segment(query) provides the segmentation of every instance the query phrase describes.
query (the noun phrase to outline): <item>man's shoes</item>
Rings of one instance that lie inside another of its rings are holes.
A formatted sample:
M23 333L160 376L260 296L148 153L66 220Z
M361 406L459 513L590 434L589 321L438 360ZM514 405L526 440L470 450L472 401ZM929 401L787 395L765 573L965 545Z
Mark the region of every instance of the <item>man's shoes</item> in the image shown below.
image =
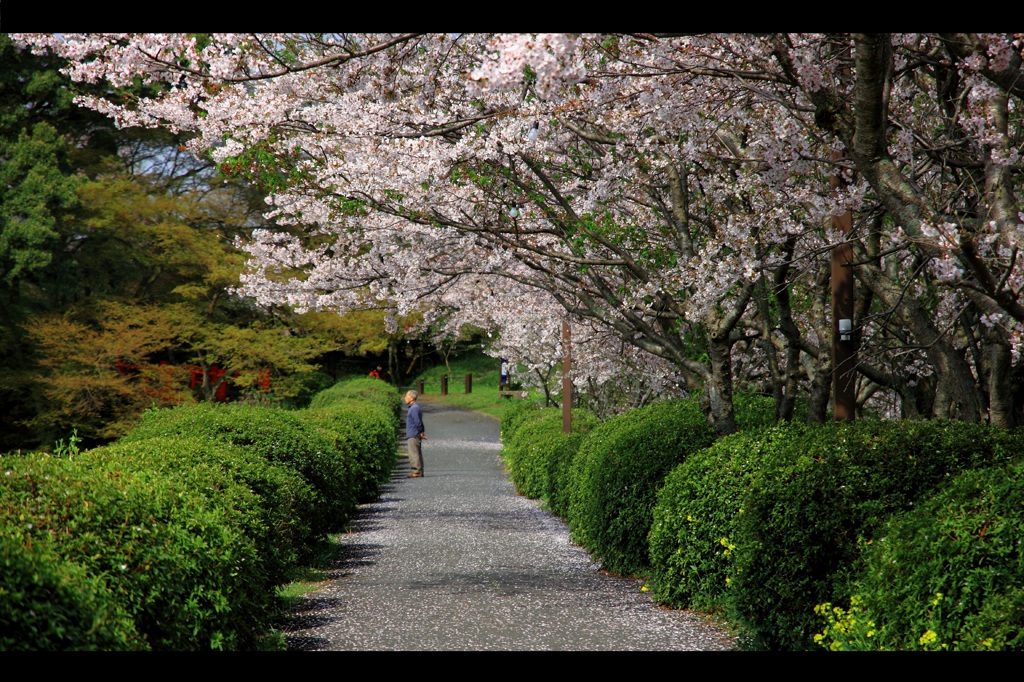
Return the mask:
M410 474L409 474L408 478L416 478L421 477L424 475L420 472L414 472Z

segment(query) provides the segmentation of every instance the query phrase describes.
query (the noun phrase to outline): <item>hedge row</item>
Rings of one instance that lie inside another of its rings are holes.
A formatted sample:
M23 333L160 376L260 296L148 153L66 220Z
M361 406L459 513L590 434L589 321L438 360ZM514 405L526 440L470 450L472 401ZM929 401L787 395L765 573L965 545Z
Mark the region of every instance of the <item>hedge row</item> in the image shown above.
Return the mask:
M308 512L311 532L316 537L343 529L355 506L354 481L348 454L334 448L332 443L295 412L250 405L201 403L197 405L147 412L138 426L122 439L120 443L129 443L156 437L199 440L243 447L268 463L289 469L299 475L310 486L313 496Z
M574 541L589 550L606 569L619 574L642 575L650 568L647 543L657 491L668 472L692 453L698 451L714 442L714 432L694 399L659 402L627 413L594 428L581 444L570 473L568 524Z
M771 401L749 397L737 402L739 433L715 440L693 400L666 401L600 423L574 415L574 434L560 434L553 411L521 409L502 423L506 466L521 493L545 500L551 510L567 519L573 538L612 572L644 576L654 597L665 605L724 614L741 629L744 647L769 650L838 649L1018 649L1024 646L1024 556L1021 550L1024 513L1023 436L982 425L957 422L884 422L869 420L846 423L772 425ZM572 462L567 479L551 476L566 461Z
M834 650L1024 650L1024 513L1024 460L1008 464L967 471L954 478L912 511L890 517L865 548L854 593L845 609L828 602L817 608L827 625L815 641Z
M389 480L395 464L396 434L400 424L402 398L392 385L372 377L360 377L338 383L313 397L307 410L299 412L300 417L313 426L339 450L349 453L354 476L353 491L357 503L365 503L376 499L382 485Z
M733 556L738 516L744 512L744 501L752 480L762 465L767 466L792 451L790 444L799 444L801 427L795 424L770 428L759 432L741 432L719 439L711 446L694 454L682 465L677 467L666 477L653 510L649 546L652 568L648 586L656 600L671 606L709 612L728 610L724 598L733 576Z
M149 412L134 431L115 443L64 458L40 453L0 455L0 650L248 650L264 647L277 609L275 590L329 533L344 529L358 502L375 494L390 475L397 451L397 393L382 382L368 386L332 386L331 396L315 409L294 411L238 405L205 405Z
M40 650L106 648L181 650L242 647L255 640L260 624L249 607L255 601L267 602L270 594L259 574L259 556L254 542L245 536L228 506L213 504L187 480L130 468L102 457L70 460L44 456L2 457L3 482L0 536L6 537L4 564L22 565L22 573L0 577L5 582L0 649ZM48 575L62 592L60 605L51 600L37 575ZM63 581L67 576L83 582L84 592ZM231 495L236 502L242 492L232 488ZM63 626L68 621L78 621L73 629ZM93 639L93 632L103 632L102 639Z
M387 410L393 418L396 429L400 422L402 398L392 385L372 377L359 377L336 383L330 388L320 392L312 398L308 407L312 409L318 409L329 408L338 403L349 405L353 401L380 406Z
M546 408L533 410L521 410L510 421L505 433L510 434L502 449L504 463L519 492L526 496L544 501L552 512L564 516L569 505L565 493L568 483L568 471L583 436L600 421L589 411L577 409L572 411L572 434L563 433L563 412L561 408Z
M864 574L862 550L876 542L884 522L903 515L938 491L958 473L1009 461L1021 450L1019 436L982 425L951 422L886 422L863 420L859 422L813 426L790 425L739 434L723 439L674 470L659 493L650 540L653 595L676 607L723 610L743 628L748 647L781 650L811 649L824 626L820 605L848 606Z
M551 511L567 519L574 541L589 550L607 570L622 574L645 574L650 568L647 538L656 494L666 474L688 456L714 441L714 433L694 399L659 402L602 422L588 412L573 410L573 433L563 434L560 409L540 409L526 402L505 413L501 426L504 459L512 480L522 494L545 501ZM743 400L737 415L741 423L771 421L771 401L752 398Z

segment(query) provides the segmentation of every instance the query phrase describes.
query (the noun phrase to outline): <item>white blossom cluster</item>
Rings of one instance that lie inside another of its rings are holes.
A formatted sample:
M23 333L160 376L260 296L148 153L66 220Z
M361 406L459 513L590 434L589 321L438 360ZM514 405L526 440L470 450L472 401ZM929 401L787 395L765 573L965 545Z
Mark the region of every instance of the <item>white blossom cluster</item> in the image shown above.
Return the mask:
M887 118L879 130L835 112L855 101L861 40L814 34L656 36L515 34L166 35L17 35L19 42L69 58L72 79L127 87L135 77L167 86L155 97L118 105L95 95L80 100L126 126L158 126L193 133L189 148L214 159L224 171L263 181L270 190L268 214L281 229L258 231L243 245L251 259L237 290L263 304L284 303L302 310L346 310L379 305L402 317L415 309L446 335L468 324L492 331L492 353L512 360L540 384L561 361L561 320L573 328L573 381L582 389L641 375L644 392L676 394L712 380L711 339L730 338L749 354L729 360L742 375L768 377L769 354L796 343L807 381L824 361L829 313L818 298L831 247L848 240L856 245L858 275L880 303L860 323L865 362L902 363L900 377L933 373L938 345L912 351L932 329L961 354L971 340L953 330L966 305L982 306L974 325L1000 330L1017 363L1022 312L1009 303L1024 286L1018 249L1024 232L1019 194L1021 85L1003 76L1020 75L1021 40L1012 34L977 34L962 49L923 33L889 35L891 88L884 93ZM956 99L936 97L940 85L921 65L941 53L962 83ZM778 273L791 295L788 308L798 339L772 317ZM916 325L905 303L929 301L931 319ZM877 131L884 154L864 155L855 145ZM857 218L854 232L846 236L831 221L850 212Z

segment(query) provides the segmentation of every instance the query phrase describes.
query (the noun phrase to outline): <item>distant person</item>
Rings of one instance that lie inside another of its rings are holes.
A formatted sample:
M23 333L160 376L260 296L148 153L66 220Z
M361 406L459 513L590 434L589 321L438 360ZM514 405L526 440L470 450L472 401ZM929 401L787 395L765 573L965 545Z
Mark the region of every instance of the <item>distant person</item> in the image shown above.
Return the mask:
M382 380L386 380L384 371L382 365L378 364L375 369L371 370L369 376Z
M407 445L409 461L412 469L409 478L423 477L423 463L421 449L421 441L426 439L422 417L421 407L416 401L418 397L418 391L410 390L404 395L404 400L408 407L406 419Z
M506 391L509 387L509 363L502 357L500 368L500 388Z

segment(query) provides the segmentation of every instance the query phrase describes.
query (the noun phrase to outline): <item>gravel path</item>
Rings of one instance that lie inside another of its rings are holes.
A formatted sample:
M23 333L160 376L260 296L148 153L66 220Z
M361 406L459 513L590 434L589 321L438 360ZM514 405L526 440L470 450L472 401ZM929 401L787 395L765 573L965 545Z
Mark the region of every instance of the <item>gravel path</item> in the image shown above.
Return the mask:
M408 469L404 458L378 501L362 507L351 532L342 536L342 554L327 583L297 606L286 630L289 650L458 651L604 650L695 651L727 650L734 646L731 637L698 615L660 608L641 590L639 581L603 575L585 551L569 543L566 525L532 501L517 495L501 467L498 421L477 414L422 402L427 438L423 445L425 477L406 479Z

